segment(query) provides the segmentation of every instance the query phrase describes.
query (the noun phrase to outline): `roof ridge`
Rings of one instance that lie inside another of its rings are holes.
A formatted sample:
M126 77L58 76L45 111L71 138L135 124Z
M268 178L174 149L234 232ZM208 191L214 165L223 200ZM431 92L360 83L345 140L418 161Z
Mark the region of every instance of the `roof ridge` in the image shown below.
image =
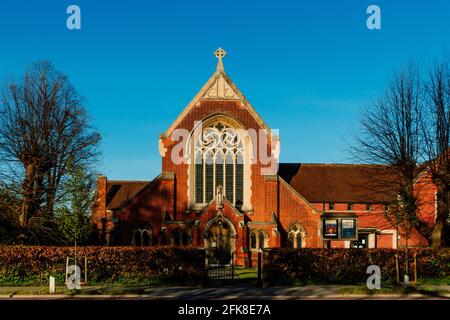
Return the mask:
M302 165L311 166L385 166L387 165L381 164L361 164L341 163L310 163L306 162L288 163L281 162L278 164L283 165L299 165L304 166Z
M136 183L148 183L152 181L153 180L109 180L108 178L107 182L119 182Z

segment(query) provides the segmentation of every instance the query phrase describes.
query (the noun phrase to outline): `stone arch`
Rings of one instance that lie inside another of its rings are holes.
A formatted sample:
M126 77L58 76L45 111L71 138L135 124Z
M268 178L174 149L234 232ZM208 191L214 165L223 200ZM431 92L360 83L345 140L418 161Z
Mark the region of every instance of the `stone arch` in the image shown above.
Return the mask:
M224 217L215 217L206 224L203 234L203 238L206 251L207 264L229 264L234 263L236 246L237 232L235 227L231 221Z

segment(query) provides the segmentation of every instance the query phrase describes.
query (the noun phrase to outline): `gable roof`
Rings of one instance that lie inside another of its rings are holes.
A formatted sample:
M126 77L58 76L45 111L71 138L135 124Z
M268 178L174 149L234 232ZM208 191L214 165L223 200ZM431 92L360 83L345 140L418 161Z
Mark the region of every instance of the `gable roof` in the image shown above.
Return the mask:
M386 192L379 192L373 191L381 188L374 188L375 184L379 183L378 177L382 172L383 166L375 165L339 164L312 164L290 163L280 163L278 175L297 191L301 195L311 203L322 203L326 202L347 203L383 203L393 201L396 197L395 193L391 191L394 188L386 188Z
M241 216L244 214L238 210L230 201L225 198L223 200L225 209L225 205L229 206L234 213L239 216ZM200 216L201 215L209 209L214 203L215 206L216 202L216 200L214 197L210 202L205 205L199 212Z
M151 181L134 181L112 180L107 181L106 205L107 209L112 210L116 209L120 209L127 205L136 194L148 185Z
M270 129L261 117L252 106L237 87L224 70L220 59L216 70L209 79L171 125L164 134L165 137L169 137L173 131L190 111L195 107L200 100L231 100L240 101L244 106L263 128Z

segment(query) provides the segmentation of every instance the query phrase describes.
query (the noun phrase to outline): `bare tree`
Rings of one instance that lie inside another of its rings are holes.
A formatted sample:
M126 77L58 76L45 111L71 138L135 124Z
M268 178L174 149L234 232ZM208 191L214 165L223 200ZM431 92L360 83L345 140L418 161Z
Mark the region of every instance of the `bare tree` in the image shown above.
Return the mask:
M449 213L450 207L449 203L450 181L450 152L449 148L450 140L450 71L448 58L435 63L429 68L429 78L425 87L426 91L427 110L424 114L422 124L424 140L423 148L426 159L427 168L433 182L437 188L437 212L435 222L430 239L432 248L439 248L445 246L446 232L446 223L449 217Z
M11 191L12 187L6 186L0 181L0 243L12 243L15 239L10 236L14 233L14 227L17 223L16 222L16 214L15 214L20 206L20 199L18 198L16 193Z
M364 110L360 122L361 130L356 136L356 143L352 148L352 153L357 160L366 163L377 164L378 174L371 177L372 183L366 187L371 188L373 193L390 195L390 209L385 211L388 222L400 232L406 239L406 245L408 249L408 241L414 228L422 233L426 233L426 226L417 215L418 199L414 191L414 182L417 167L420 161L420 125L422 104L421 83L418 70L411 65L409 68L395 75L385 95L372 105Z
M97 148L100 138L99 134L91 128L87 114L83 104L83 100L74 89L65 75L55 69L51 63L45 61L35 63L27 70L21 81L9 83L4 90L0 103L0 164L5 180L11 185L19 186L15 190L21 197L21 206L17 213L18 238L22 241L30 241L30 238L39 238L39 233L49 237L54 233L49 223L52 219L55 202L58 201L61 181L65 178L69 159L73 161L74 165L80 164L89 165L94 160L98 153Z

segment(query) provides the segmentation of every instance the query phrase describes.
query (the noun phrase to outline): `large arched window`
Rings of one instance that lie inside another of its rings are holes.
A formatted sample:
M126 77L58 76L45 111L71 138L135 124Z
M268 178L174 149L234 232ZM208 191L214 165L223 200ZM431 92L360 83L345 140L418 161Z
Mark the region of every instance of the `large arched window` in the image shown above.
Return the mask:
M301 248L305 246L304 240L305 236L305 234L304 230L301 226L297 224L292 224L288 230L287 234L288 236L289 246L293 248Z
M244 199L244 144L241 137L236 130L222 122L218 121L206 127L202 131L196 138L194 142L195 180L195 202L201 204L207 203L213 199L216 192L217 186L222 185L226 199L236 206L242 206Z

